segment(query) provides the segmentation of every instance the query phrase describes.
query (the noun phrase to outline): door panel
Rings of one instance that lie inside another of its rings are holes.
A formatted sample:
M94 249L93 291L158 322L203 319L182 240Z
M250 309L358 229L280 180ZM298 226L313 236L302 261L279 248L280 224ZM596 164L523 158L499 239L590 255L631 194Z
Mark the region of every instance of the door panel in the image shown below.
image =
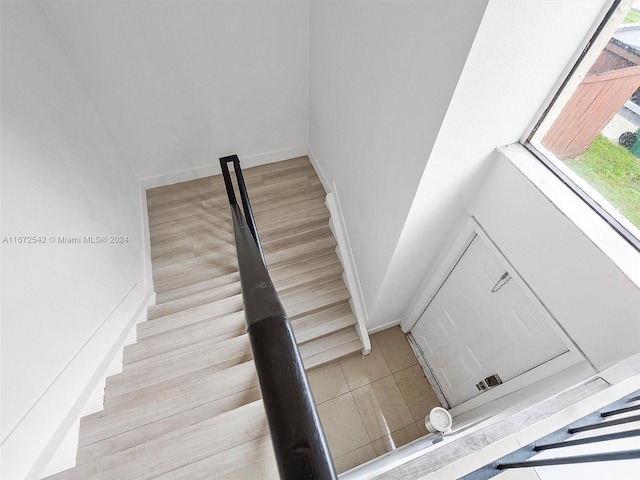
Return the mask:
M476 236L422 315L411 332L451 406L455 406L480 394L476 384L491 375L498 374L503 382L507 381L568 352L568 348L549 323L541 306L531 298L519 283L513 279L501 260L482 239Z

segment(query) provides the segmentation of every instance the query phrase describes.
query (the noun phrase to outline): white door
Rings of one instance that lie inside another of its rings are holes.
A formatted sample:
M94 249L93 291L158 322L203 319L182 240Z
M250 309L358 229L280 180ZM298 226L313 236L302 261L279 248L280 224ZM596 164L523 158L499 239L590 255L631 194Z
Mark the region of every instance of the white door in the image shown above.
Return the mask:
M476 235L463 255L425 310L411 332L450 406L454 407L482 393L484 379L497 374L502 382L506 382L552 360L569 353L569 348L552 327L543 308L528 295L497 254L492 251L482 238Z

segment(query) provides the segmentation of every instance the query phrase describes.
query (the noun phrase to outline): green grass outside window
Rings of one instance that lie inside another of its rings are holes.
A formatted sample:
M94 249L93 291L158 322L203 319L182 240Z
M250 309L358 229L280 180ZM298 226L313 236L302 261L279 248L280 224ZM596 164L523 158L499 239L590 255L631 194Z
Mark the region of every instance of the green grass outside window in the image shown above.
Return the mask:
M570 168L593 186L605 198L633 223L636 227L640 228L640 160L633 155L629 150L609 140L600 134L586 152L576 158L565 161Z

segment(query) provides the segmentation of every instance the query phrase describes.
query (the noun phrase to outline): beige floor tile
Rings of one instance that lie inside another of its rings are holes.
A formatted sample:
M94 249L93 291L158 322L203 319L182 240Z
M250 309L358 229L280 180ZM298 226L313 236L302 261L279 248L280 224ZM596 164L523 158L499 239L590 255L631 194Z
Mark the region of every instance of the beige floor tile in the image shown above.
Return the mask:
M389 367L392 373L397 372L418 363L416 358L405 336L400 327L396 326L376 333L373 336L376 340Z
M399 447L409 443L423 436L419 430L418 426L414 423L413 423L405 427L390 434L371 442L377 456L382 455Z
M419 364L413 366L400 371L393 375L413 417L416 422L423 421L424 417L435 407L440 405L427 380Z
M371 444L370 443L344 455L335 459L334 464L338 474L345 472L374 458L377 456Z
M338 361L336 361L310 371L307 374L316 404L318 404L337 397L350 391L349 387Z
M353 390L389 375L391 372L377 343L375 337L371 337L371 350L370 354L365 356L357 354L340 360L340 364L351 390Z
M427 429L423 418L421 421L417 421L416 424L416 425L420 432L421 436L425 436L430 434L429 430Z
M333 399L325 402L317 406L321 421L329 446L333 458L337 458L370 443L370 440L351 393L347 393Z
M411 413L393 377L389 376L353 391L353 396L367 431L372 441L414 423Z

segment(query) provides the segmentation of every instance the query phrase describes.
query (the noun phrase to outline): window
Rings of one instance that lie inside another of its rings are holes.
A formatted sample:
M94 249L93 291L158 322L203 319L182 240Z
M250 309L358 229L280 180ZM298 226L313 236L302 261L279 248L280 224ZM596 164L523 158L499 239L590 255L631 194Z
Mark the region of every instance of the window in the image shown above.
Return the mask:
M635 247L640 249L640 1L616 0L579 60L527 142L527 146L557 175Z

